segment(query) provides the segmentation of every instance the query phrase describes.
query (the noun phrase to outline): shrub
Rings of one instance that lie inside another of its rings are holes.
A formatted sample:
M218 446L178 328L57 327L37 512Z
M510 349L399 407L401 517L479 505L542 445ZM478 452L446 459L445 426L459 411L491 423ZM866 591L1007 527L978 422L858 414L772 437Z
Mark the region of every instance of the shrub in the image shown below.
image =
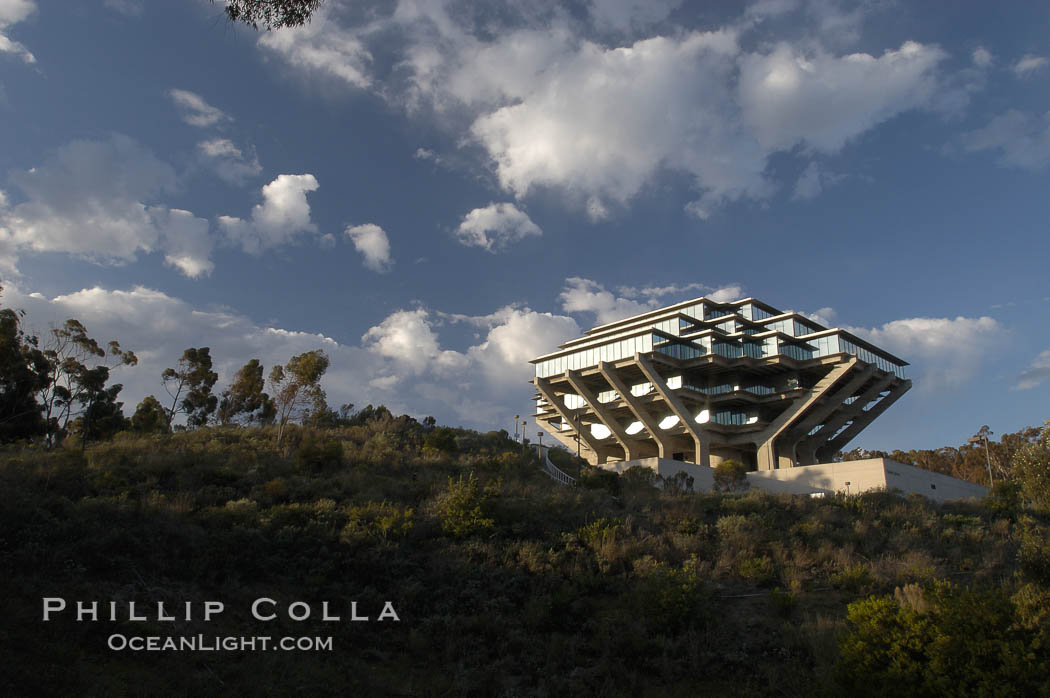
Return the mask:
M859 696L907 695L916 696L1012 696L1045 695L1050 687L1050 671L1046 662L1031 661L1042 653L1035 633L1018 625L1015 607L1001 591L977 591L940 583L925 591L914 585L898 590L896 597L880 596L849 604L848 613L849 632L842 638L836 675L843 691Z
M484 516L483 506L488 498L488 494L482 491L475 474L471 472L466 480L461 474L458 479L448 478L448 490L439 498L438 506L442 524L442 530L449 535L460 537L490 530L494 527L494 521Z
M714 490L722 492L742 491L750 488L746 477L747 471L747 466L739 461L728 459L718 464L714 469Z

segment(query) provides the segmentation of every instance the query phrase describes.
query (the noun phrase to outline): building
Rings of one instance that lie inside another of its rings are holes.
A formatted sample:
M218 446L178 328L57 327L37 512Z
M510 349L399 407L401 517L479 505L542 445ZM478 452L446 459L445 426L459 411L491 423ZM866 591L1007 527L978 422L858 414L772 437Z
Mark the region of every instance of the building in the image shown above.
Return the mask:
M594 328L551 353L535 358L536 422L556 439L592 464L620 469L625 462L656 458L713 467L725 459L740 460L758 472L826 463L912 386L905 373L906 362L842 329L829 329L797 313L786 313L752 298L727 303L699 298Z

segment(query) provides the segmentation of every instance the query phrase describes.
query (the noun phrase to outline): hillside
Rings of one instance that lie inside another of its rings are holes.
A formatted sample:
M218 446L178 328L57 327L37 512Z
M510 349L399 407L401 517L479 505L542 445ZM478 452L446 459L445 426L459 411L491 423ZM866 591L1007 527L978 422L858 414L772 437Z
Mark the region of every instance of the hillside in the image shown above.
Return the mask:
M1050 517L1003 500L938 506L883 493L818 500L749 493L707 496L657 489L635 472L617 479L587 473L578 489L558 486L505 434L423 427L411 419L384 417L359 426L324 430L288 427L278 447L276 428L208 428L148 438L122 434L110 442L50 452L10 446L0 458L2 587L4 695L210 695L224 693L271 695L795 695L878 694L894 686L921 695L975 694L995 686L997 696L1049 690L1046 655L1050 633ZM332 637L330 651L139 651L106 649L112 636L245 636ZM913 646L900 674L888 675L885 663L865 664L872 648L898 633L930 641ZM99 600L103 620L76 622L75 601ZM70 608L42 622L43 597L65 598ZM252 602L272 598L273 622L252 618ZM310 604L312 617L298 623L285 614L295 600ZM209 599L224 602L225 612L204 623L200 610ZM127 621L127 601L138 601L151 620ZM156 620L156 602L177 610L175 622ZM341 621L320 621L324 600ZM388 600L399 619L377 620ZM350 600L369 621L350 622ZM118 601L118 621L106 620L110 601ZM192 602L192 620L182 618L185 602Z

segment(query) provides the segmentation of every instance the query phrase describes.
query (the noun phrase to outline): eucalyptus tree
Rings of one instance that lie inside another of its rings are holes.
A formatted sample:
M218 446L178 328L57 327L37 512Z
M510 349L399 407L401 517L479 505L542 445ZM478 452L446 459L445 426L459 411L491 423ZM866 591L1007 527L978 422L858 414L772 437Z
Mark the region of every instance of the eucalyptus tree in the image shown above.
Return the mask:
M216 410L218 399L211 391L218 378L217 373L212 370L212 360L209 347L191 348L185 349L175 368L166 368L161 375L165 389L172 401L171 405L168 409L167 425L170 430L175 415L182 413L187 414L187 425L193 427L205 426L210 415Z
M278 444L282 439L285 425L293 419L299 418L306 412L311 410L315 412L327 409L324 392L320 385L320 380L329 366L329 357L321 350L315 350L292 357L285 366L275 366L269 376L278 427Z

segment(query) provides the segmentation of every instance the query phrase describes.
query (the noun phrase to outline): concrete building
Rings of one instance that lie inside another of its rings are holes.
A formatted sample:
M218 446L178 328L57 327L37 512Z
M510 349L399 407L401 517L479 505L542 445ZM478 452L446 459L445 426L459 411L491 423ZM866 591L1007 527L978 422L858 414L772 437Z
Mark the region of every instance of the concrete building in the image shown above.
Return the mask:
M699 298L594 328L550 353L535 359L536 421L554 438L595 466L654 458L712 467L728 457L743 462L758 472L782 470L826 462L912 386L903 373L906 362L842 329L829 329L797 313L786 313L752 298L727 303Z

